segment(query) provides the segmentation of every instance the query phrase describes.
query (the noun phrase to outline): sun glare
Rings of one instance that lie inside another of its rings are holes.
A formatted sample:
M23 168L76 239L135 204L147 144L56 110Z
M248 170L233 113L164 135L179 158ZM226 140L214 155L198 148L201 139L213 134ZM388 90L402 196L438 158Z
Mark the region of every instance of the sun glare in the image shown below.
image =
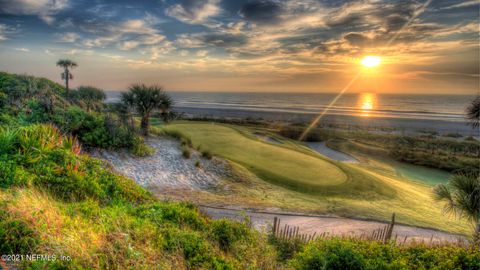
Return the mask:
M369 68L375 67L379 65L381 61L380 57L376 56L365 56L361 61L361 63L364 67Z
M359 102L358 107L361 111L361 116L367 117L370 116L371 111L375 109L377 101L377 99L376 94L372 93L363 93L359 95Z

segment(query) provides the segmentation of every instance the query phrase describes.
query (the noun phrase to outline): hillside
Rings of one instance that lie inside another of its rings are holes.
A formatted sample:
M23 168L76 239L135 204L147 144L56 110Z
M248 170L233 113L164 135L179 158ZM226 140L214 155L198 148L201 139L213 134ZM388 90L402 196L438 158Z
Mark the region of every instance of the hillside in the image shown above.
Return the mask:
M442 246L430 247L419 245L408 246L351 239L321 238L306 244L297 240L284 240L253 230L247 222L241 223L223 219L214 221L203 215L187 198L182 202L161 201L131 180L117 174L105 163L89 156L82 147L103 147L113 150L121 148L135 149L140 135L128 133L118 116L104 112L89 112L65 97L61 87L44 79L35 91L15 88L25 85L21 76L2 73L2 81L10 81L0 88L2 98L0 137L0 251L2 261L0 267L13 267L23 269L340 269L410 269L415 268L424 269L478 269L480 265L480 252L473 247ZM52 103L42 101L43 92L51 89L50 100L57 99ZM39 259L31 260L32 254L42 255Z

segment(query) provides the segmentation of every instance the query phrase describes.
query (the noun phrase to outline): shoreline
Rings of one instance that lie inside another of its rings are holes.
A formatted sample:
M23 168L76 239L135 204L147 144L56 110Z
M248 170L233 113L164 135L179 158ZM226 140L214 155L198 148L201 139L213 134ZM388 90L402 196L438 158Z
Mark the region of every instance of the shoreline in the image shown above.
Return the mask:
M371 116L367 117L346 115L328 114L327 112L321 120L320 125L333 125L342 126L349 128L377 129L382 130L387 129L392 130L391 133L428 133L433 131L437 132L441 135L452 133L457 133L463 136L469 136L480 137L478 130L473 129L468 125L466 121L456 121L404 118L382 117ZM280 121L294 123L311 123L317 114L300 113L268 112L256 110L222 109L224 108L198 108L177 106L173 109L180 113L184 113L186 118L196 118L231 119L248 119L275 121Z

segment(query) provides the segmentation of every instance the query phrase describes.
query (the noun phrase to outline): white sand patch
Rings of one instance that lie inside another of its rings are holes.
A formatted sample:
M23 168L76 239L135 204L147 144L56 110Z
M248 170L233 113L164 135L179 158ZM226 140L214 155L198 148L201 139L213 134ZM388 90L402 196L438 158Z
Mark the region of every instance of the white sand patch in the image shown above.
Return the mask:
M227 165L224 161L217 159L208 160L200 156L200 154L192 151L192 156L189 160L183 157L180 149L179 144L176 140L164 138L150 138L146 143L156 150L152 156L144 157L135 157L125 151L118 151L96 150L92 155L98 158L104 159L110 163L116 171L134 180L140 185L144 187L154 187L200 189L206 189L217 185L228 169ZM197 168L194 163L198 160L201 164L201 168Z

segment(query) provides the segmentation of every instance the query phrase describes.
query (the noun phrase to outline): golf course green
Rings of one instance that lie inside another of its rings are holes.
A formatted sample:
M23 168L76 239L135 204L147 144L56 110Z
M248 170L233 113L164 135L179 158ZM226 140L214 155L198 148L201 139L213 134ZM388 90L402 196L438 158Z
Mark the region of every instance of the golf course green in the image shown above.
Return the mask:
M202 151L207 151L216 156L229 161L237 168L246 172L244 181L227 181L228 191L198 193L203 200L221 204L246 205L253 207L279 207L286 210L325 213L344 216L388 220L394 211L397 215L398 221L406 224L438 228L456 232L469 231L465 222L443 215L442 205L434 201L430 187L398 175L395 169L388 165L372 160L367 164L349 164L331 160L297 142L263 131L264 135L259 135L259 129L236 125L194 121L177 121L167 125L157 125L161 132L168 135L176 134L191 140L193 148Z

